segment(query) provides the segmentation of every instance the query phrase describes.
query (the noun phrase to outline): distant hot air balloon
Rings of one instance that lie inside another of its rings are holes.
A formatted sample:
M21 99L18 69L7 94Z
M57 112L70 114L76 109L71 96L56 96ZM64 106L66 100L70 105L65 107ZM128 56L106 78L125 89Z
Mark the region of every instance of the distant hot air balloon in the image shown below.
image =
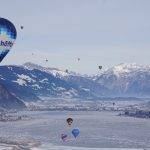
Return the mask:
M23 26L19 27L22 29L25 27Z
M67 74L69 72L67 68L66 71Z
M6 19L2 18L0 18L0 62L1 62L10 50L14 44L15 41L17 36L17 32L15 27L11 22Z
M71 126L73 122L73 119L71 118L67 118L66 121L69 126Z
M102 68L102 66L99 66L100 71Z
M79 129L73 129L72 131L72 135L76 138L79 134L80 133Z
M61 134L61 138L64 142L66 140L67 136L67 134Z

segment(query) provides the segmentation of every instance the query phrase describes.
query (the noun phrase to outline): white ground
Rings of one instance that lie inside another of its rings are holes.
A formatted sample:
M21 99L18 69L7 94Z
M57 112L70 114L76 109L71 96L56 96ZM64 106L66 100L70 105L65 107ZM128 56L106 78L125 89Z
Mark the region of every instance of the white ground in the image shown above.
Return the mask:
M17 143L15 144L22 145L28 147L32 147L32 145L36 145L36 143L41 142L41 146L37 148L33 148L33 150L93 150L97 150L101 148L115 148L115 150L122 148L150 148L150 120L148 119L133 118L129 117L117 116L117 112L60 112L56 111L48 112L45 111L41 112L21 112L28 115L33 118L30 120L11 122L0 122L0 135L1 141L10 141L6 143L12 144ZM76 140L71 137L71 140L67 142L62 142L60 138L61 133L69 132L69 129L65 125L65 121L68 116L74 118L74 127L80 129L80 135ZM101 149L104 150L109 150L107 149Z

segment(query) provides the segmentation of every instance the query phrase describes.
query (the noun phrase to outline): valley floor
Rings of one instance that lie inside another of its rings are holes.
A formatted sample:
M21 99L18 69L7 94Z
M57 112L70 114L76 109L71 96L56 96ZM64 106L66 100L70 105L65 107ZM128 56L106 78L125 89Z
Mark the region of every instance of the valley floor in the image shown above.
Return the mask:
M97 150L101 148L113 148L128 148L132 149L136 148L137 149L150 148L150 120L148 119L137 118L121 116L118 116L118 112L111 112L103 111L101 112L95 111L38 111L25 111L20 113L20 115L26 115L30 116L30 120L22 120L11 122L0 122L0 142L2 142L0 149L4 150L1 147L5 147L5 149L13 149L23 148L35 150L80 150L84 149L88 150ZM73 138L70 133L71 129L69 129L65 124L66 117L70 117L74 118L74 123L73 128L77 128L80 129L80 136L76 139ZM70 134L70 140L66 142L61 142L60 135L63 133ZM32 148L36 146L38 148ZM7 144L7 148L5 144Z

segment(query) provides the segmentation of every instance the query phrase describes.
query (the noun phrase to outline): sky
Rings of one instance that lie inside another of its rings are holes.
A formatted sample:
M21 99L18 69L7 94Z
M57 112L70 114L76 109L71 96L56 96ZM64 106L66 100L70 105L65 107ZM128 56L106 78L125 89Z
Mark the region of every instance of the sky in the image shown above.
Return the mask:
M121 63L136 63L142 65L150 65L150 0L0 0L0 17L8 19L16 26L18 35L16 42L11 51L0 65L11 64L22 64L29 61L38 64L49 67L56 67L62 69L66 69L84 74L93 74L101 72L100 71L97 66L102 65L104 70L105 69ZM19 29L21 25L25 26L23 30ZM48 62L44 61L48 58ZM79 62L76 60L80 58Z

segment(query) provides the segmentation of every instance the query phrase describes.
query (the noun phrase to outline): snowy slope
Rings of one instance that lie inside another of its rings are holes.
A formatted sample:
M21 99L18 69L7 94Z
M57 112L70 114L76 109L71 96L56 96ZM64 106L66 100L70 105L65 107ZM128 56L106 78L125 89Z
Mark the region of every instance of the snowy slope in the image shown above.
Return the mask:
M38 96L43 96L62 97L68 98L77 97L83 97L89 94L88 93L85 89L79 88L81 87L77 84L68 82L60 77L57 76L49 72L49 70L47 71L38 68L34 69L29 68L22 66L1 66L0 69L0 79L1 83L5 84L5 85L10 91L14 93L19 97L26 100L37 100L38 98Z
M53 75L56 77L63 77L61 78L71 75L78 75L74 72L69 72L71 71L67 72L65 71L67 70L62 70L57 68L43 67L39 65L29 62L28 62L24 64L23 63L23 67L27 69L34 70L35 69L40 70Z
M95 82L105 86L107 88L112 91L112 95L125 96L142 96L140 97L146 96L150 96L150 66L140 66L134 63L135 64L120 64L109 69L105 71L100 75L94 77L93 79Z
M100 97L150 97L150 67L148 66L145 67L134 64L120 64L109 69L103 72L99 75L93 77L85 76L71 72L67 72L63 70L55 68L48 68L44 67L31 63L27 63L21 66L0 66L0 82L4 84L10 91L16 94L19 98L27 100L37 100L39 96L57 97L70 98L90 98L94 99Z
M63 70L56 68L52 68L48 67L48 68L40 66L30 62L28 62L24 64L23 65L24 68L32 70L37 69L43 72L45 72L49 74L54 76L63 80L69 84L77 85L80 89L81 90L86 92L86 97L92 98L93 97L106 96L104 95L109 93L109 90L103 86L93 81L91 76L86 75L82 75L78 73L74 72L71 71L67 72L64 70Z

